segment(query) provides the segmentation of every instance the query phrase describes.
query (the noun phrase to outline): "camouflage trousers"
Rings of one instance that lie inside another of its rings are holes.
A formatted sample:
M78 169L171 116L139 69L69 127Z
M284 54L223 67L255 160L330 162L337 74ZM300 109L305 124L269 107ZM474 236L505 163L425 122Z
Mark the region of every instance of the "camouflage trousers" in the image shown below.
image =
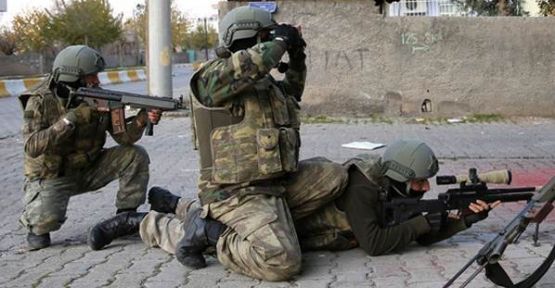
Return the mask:
M299 273L301 266L301 250L294 223L303 219L333 202L342 192L347 183L347 169L341 165L321 158L315 158L299 162L299 171L286 178L282 183L287 193L282 197L264 194L235 195L225 200L202 206L204 214L225 224L229 227L220 237L216 248L219 261L227 268L239 273L255 278L271 281L281 281L286 280ZM151 247L160 247L170 253L174 253L177 242L184 236L183 223L186 213L183 212L199 204L190 200L182 199L179 203L176 215L150 212L141 223L140 232L142 240Z
M142 147L135 145L131 146L116 146L104 150L95 162L85 169L70 171L63 177L52 179L43 179L25 182L23 190L25 194L23 199L24 205L24 210L19 222L30 231L38 235L44 234L59 229L66 219L66 211L70 197L76 195L100 189L115 179L119 179L119 189L117 193L116 204L117 209L134 209L144 203L149 176L149 158L147 152Z

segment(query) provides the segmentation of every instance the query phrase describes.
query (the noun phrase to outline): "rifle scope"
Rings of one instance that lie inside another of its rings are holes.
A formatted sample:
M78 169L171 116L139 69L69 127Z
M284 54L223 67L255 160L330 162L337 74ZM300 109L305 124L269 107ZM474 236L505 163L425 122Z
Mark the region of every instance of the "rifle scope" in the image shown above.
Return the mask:
M512 179L512 175L511 171L506 169L500 170L491 171L478 175L475 168L471 168L468 175L442 175L436 177L436 185L445 185L463 183L467 185L483 183L502 184L510 185Z

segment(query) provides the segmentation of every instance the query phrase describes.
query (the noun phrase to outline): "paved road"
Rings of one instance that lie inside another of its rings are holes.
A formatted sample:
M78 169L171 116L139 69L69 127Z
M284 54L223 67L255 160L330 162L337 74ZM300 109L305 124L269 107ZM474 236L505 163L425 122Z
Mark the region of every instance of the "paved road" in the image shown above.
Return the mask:
M86 244L86 231L93 224L112 215L115 211L114 203L116 186L112 184L96 192L71 198L67 221L62 229L52 234L53 247L35 252L25 252L25 231L16 223L22 208L22 141L18 133L4 131L6 123L17 119L3 119L0 130L5 136L0 139L0 180L2 184L0 209L0 287L439 287L512 217L523 204L509 204L495 210L488 219L446 241L427 247L415 246L399 254L376 257L368 257L359 249L343 252L313 252L304 254L302 274L288 282L271 283L251 279L225 270L214 258L210 258L208 268L192 271L182 266L171 256L158 249L146 248L137 236L116 241L101 251L91 251ZM361 152L356 150L341 148L340 144L355 141L367 141L389 143L397 138L414 138L426 141L437 153L441 162L440 174L464 173L468 167L476 167L481 171L505 168L513 169L515 185L541 185L555 173L555 120L529 120L516 123L433 125L407 124L305 124L302 129L303 145L301 153L302 158L324 155L335 161L343 161ZM140 142L151 154L151 185L160 185L188 197L194 197L198 156L192 151L188 117L166 117L156 129L154 137L144 137ZM503 262L511 276L521 277L530 272L548 252L555 239L555 219L549 218L541 230L541 246L535 247L532 243L529 230L517 244L510 247ZM554 287L555 274L553 269L541 281L538 287ZM469 287L494 287L480 275ZM7 111L11 106L0 102L0 115L16 116ZM431 196L441 190L434 186ZM149 208L146 203L140 209L145 211ZM140 89L130 83L131 89Z
M271 283L253 280L225 270L212 258L208 268L192 272L183 267L171 256L158 249L147 249L136 236L117 241L102 251L91 251L85 244L85 234L88 228L99 220L114 214L115 184L96 192L72 198L69 206L68 220L61 230L52 234L53 247L35 252L24 252L25 231L16 224L21 211L22 159L22 143L18 135L0 140L2 199L0 208L0 286L8 287L261 287L437 287L448 279L481 245L495 234L520 206L507 205L494 211L489 219L448 240L429 247L414 247L400 254L369 258L360 249L344 252L315 252L305 254L302 274L289 282ZM303 141L302 158L324 155L336 161L344 161L360 151L340 148L341 143L360 140L388 143L399 136L426 140L436 151L442 162L440 174L463 172L468 167L478 167L481 171L503 168L512 168L515 175L515 183L521 185L539 185L555 174L555 136L545 131L554 131L555 121L546 120L539 122L482 124L434 125L373 124L367 125L323 124L305 125L302 131ZM188 118L166 118L156 129L157 136L142 139L140 144L148 149L152 159L151 185L162 185L185 196L194 196L197 156L191 149ZM532 269L548 251L550 244L555 242L555 222L551 220L542 228L540 248L531 245L529 233L516 245L511 247L504 262L511 275L522 276ZM538 287L554 287L555 273L548 273ZM493 287L481 276L472 283L471 287ZM147 204L140 209L149 209Z

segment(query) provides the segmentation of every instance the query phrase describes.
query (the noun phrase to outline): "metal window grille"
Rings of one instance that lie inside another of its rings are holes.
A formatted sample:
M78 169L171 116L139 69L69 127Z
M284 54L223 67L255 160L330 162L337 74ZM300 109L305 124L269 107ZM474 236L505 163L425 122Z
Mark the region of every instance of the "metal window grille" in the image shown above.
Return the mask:
M388 16L464 16L465 14L461 6L449 0L401 0L398 2L394 2L389 5Z

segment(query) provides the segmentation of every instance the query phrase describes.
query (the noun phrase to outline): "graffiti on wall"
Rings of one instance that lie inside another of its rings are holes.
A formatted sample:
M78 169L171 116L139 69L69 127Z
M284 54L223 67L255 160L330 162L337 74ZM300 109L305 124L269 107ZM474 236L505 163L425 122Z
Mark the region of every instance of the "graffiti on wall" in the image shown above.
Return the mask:
M308 61L309 67L313 65L314 58L322 59L323 65L324 70L341 69L357 70L361 71L364 69L367 56L370 50L367 48L356 48L358 49L346 50L339 50L329 49L331 50L318 51L308 50Z
M419 34L412 32L402 32L401 35L401 44L410 48L411 54L414 54L420 52L426 52L430 51L431 47L435 44L442 40L442 35L439 33L427 32L423 34Z

